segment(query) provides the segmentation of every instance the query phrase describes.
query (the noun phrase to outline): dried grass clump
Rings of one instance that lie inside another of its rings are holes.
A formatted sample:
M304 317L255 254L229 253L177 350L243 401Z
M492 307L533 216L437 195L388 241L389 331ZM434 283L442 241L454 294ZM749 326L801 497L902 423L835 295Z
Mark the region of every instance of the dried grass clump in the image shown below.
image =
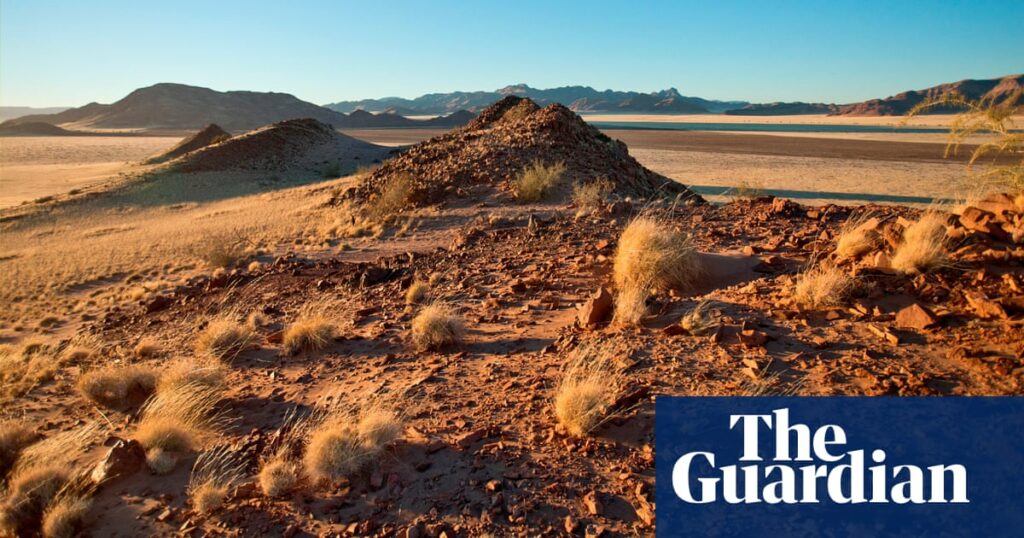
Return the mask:
M802 272L797 278L793 293L793 299L799 305L808 309L813 309L839 306L843 304L854 287L854 279L838 268L830 266L818 266Z
M39 437L28 425L20 421L7 420L0 422L0 483L2 483L24 449L37 441Z
M693 308L685 313L678 324L691 335L697 336L706 334L717 326L709 307L710 302L705 300L700 302Z
M426 296L430 290L430 286L425 282L417 280L412 283L406 291L405 300L407 305L419 304Z
M947 218L945 214L933 211L929 211L921 215L919 219L907 227L903 233L903 238L893 254L891 265L895 270L905 274L916 274L929 272L946 264L947 258L945 247L947 230L946 225Z
M319 426L327 415L326 410L320 409L300 416L297 407L287 413L283 422L272 435L266 454L260 458L260 469L257 479L264 494L270 497L281 497L294 490L301 480L301 455L312 429Z
M229 316L225 316L210 320L205 328L196 339L195 348L197 352L221 359L228 357L233 357L252 345L255 340L255 334L251 326L239 323Z
M422 351L443 349L448 346L457 344L461 341L464 328L462 320L450 307L440 304L433 304L424 307L412 322L411 336L414 346Z
M231 489L239 484L245 475L245 465L236 452L230 446L224 445L202 453L197 459L193 467L187 489L187 493L195 510L202 514L208 514L222 507L227 496Z
M561 180L566 170L564 163L558 162L548 165L538 160L522 170L515 179L513 185L516 198L523 202L534 202L542 200Z
M61 363L59 359L53 355L49 347L37 342L30 342L17 349L8 345L0 346L0 400L5 400L20 397L28 393L36 387L53 379L59 370Z
M242 231L238 229L205 234L201 239L189 247L189 254L213 268L225 268L230 267L247 258L250 251L250 246Z
M49 503L54 499L71 477L71 470L66 466L57 462L41 465L35 465L16 470L8 482L3 502L0 506L0 536L32 536L40 531L44 511Z
M182 357L173 360L165 367L159 377L156 387L157 392L165 393L172 392L186 385L192 384L204 386L218 391L225 386L226 368L219 359L209 356L202 357Z
M272 459L261 466L258 479L261 488L265 495L269 497L281 497L292 491L297 485L299 481L300 467L296 462L284 459Z
M178 387L172 391L159 391L143 406L133 437L147 450L147 460L155 472L166 471L166 462L176 460L175 454L198 449L204 439L208 437L223 424L223 418L215 412L215 407L220 398L219 391L200 384L192 383Z
M835 255L840 259L850 259L859 257L877 248L881 243L882 238L876 229L878 220L866 215L856 219L851 220L844 224L836 241Z
M300 312L296 320L286 328L282 336L282 346L285 354L294 355L300 352L312 352L319 351L327 347L335 333L335 327L327 313L330 307L327 303L312 303L306 305Z
M572 200L575 205L579 208L588 209L595 209L601 207L615 190L615 184L609 179L603 176L587 183L575 183L573 187Z
M616 399L621 386L622 374L616 366L615 355L625 352L621 346L595 343L590 343L577 348L569 355L555 390L554 409L557 419L570 435L578 437L586 436L603 422Z
M399 173L385 183L378 194L364 208L367 219L371 222L381 224L389 223L394 219L413 201L414 185L413 177L407 173Z
M44 510L42 518L42 537L47 538L72 538L80 534L84 526L84 521L92 505L92 499L96 489L96 484L84 474L80 474L64 484Z
M639 326L647 313L647 300L651 296L652 287L648 282L631 281L619 288L615 298L613 318L614 323L624 326Z
M141 402L153 392L157 383L157 372L153 367L141 364L131 364L129 365L110 365L82 374L78 380L77 387L82 396L93 402L106 407L121 408L128 406L132 402Z
M402 419L396 412L381 401L372 399L358 410L341 407L331 410L311 429L304 457L305 471L313 482L337 481L358 471L380 454L386 446L398 438L402 430Z
M157 357L161 352L161 348L159 344L155 339L148 337L143 337L138 343L133 350L136 357L143 359Z
M693 285L699 278L703 271L695 248L689 235L684 232L674 229L666 223L649 216L642 216L635 219L625 228L620 237L613 265L614 279L617 288L622 289L632 284L648 284L657 289L685 289Z

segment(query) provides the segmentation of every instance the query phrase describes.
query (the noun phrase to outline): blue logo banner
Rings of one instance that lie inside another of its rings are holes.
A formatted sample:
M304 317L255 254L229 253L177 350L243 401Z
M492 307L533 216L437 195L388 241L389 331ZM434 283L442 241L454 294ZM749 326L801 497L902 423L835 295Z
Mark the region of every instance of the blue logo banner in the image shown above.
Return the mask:
M1004 397L883 398L851 397L657 397L655 420L657 537L874 536L1022 536L1024 530L1024 398Z

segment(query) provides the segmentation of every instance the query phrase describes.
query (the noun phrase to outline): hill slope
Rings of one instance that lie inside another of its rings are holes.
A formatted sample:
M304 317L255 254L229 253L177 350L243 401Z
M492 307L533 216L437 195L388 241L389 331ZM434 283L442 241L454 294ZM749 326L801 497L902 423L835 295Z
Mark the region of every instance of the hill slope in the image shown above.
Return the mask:
M679 195L697 201L702 200L683 185L649 170L641 165L629 153L624 143L609 138L564 106L555 104L542 108L531 100L514 96L507 96L484 111L465 127L420 143L386 162L363 181L345 194L344 198L363 203L370 201L394 178L404 175L412 179L412 192L409 199L422 204L435 203L451 193L476 185L491 185L500 190L511 190L511 183L520 171L536 161L565 163L566 169L562 183L564 193L573 182L587 182L603 177L611 180L619 194L633 196Z
M232 135L215 124L211 124L199 132L187 137L170 149L146 160L145 164L155 164L165 162L179 157L185 154L228 139Z
M837 115L860 116L873 116L902 115L924 100L954 91L964 95L967 99L974 100L988 98L999 100L1024 87L1024 73L995 79L978 80L968 79L952 83L943 84L920 90L907 91L882 99L874 99L858 103L840 106ZM953 111L936 109L933 113L947 113Z
M376 127L417 126L423 123L396 115L366 115L355 118L299 99L290 94L267 92L235 91L221 92L206 88L170 83L161 83L134 91L122 99L110 105L93 103L54 114L40 114L21 117L3 123L13 125L34 122L48 123L70 129L110 129L185 130L200 129L212 123L231 131L245 131L288 119L311 118L338 128L349 127Z

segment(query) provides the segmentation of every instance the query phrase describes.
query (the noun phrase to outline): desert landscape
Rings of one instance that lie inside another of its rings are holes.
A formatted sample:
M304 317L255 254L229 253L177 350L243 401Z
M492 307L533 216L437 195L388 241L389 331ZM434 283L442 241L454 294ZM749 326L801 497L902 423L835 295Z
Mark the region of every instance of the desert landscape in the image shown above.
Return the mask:
M654 398L668 396L828 396L931 397L1024 396L1024 154L1021 74L923 84L885 98L760 102L754 76L741 86L751 100L700 98L670 88L654 91L488 84L452 91L457 77L418 97L369 97L346 90L320 105L280 91L211 89L224 63L182 80L215 79L211 87L138 79L117 97L70 108L63 97L4 103L0 130L0 537L149 536L364 536L414 538L656 535ZM191 56L174 48L172 74L209 55L238 59L235 35ZM309 71L342 71L347 81L374 76L274 51L256 65L283 58ZM872 536L871 521L856 521L845 530ZM160 65L164 57L145 55L134 66ZM383 52L377 66L396 72Z

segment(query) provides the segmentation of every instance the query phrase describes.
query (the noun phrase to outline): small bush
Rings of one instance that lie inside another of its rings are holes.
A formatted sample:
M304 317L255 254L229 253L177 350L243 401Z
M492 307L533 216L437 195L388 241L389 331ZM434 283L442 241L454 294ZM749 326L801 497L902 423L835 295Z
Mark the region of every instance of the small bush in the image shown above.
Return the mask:
M123 408L129 405L132 401L139 402L144 400L155 390L157 379L157 372L150 366L139 364L129 365L111 365L82 374L78 380L77 387L82 396L91 401L100 405L113 408Z
M161 372L156 387L156 392L167 393L172 392L186 385L195 384L215 390L221 390L225 384L226 368L220 360L210 356L196 357L179 358L170 362Z
M49 347L36 342L30 342L22 346L20 350L7 346L0 346L0 400L4 400L23 396L38 386L53 379L59 370L61 364L59 359L53 355L52 351Z
M340 161L335 161L330 163L324 168L323 175L325 179L332 179L341 177L342 173L342 166Z
M588 435L604 421L621 387L622 375L615 366L615 355L625 351L619 346L609 345L587 344L576 349L569 355L555 390L554 411L557 419L570 435L581 437Z
M281 458L277 458L267 461L262 465L258 476L258 480L261 488L265 495L269 497L281 497L292 491L297 485L299 481L299 466L295 462Z
M866 216L857 219L853 219L844 224L836 241L835 253L838 259L850 259L859 257L877 248L881 243L882 238L876 229L878 220Z
M81 474L66 482L49 503L45 509L42 518L42 537L47 538L72 538L79 535L84 526L84 521L92 505L92 498L97 485L86 475Z
M389 223L401 213L413 200L413 196L415 183L413 177L407 173L398 173L385 182L380 191L365 207L365 211L369 220L374 223L384 224Z
M4 500L0 506L0 536L32 536L38 534L41 529L43 515L46 508L71 477L71 470L62 464L53 463L45 465L33 466L16 471L11 477L7 485L7 490Z
M193 383L181 386L172 391L159 392L144 405L140 413L140 418L133 436L147 451L147 461L158 462L179 453L197 449L204 438L208 437L221 425L222 419L215 411L215 407L220 398L219 391Z
M376 458L385 447L397 438L401 431L401 421L398 415L376 400L372 400L359 411L348 409L333 410L311 431L304 458L306 473L315 482L336 481L351 475Z
M918 220L911 224L904 230L902 240L894 252L891 265L896 270L905 274L913 274L926 273L946 264L947 257L945 246L947 232L945 215L937 212L926 212Z
M696 250L689 235L684 232L674 229L667 224L651 217L642 216L635 219L625 228L620 237L614 260L613 270L616 287L620 289L631 283L638 284L648 284L654 288L666 290L670 289L683 290L695 284L703 272Z
M544 199L547 195L561 180L566 170L566 166L560 162L548 165L538 160L531 165L523 169L516 178L513 184L516 198L523 202L536 202Z
M8 420L0 422L0 483L3 483L4 479L12 468L17 460L23 449L38 441L39 437L27 424L19 421Z
M425 282L419 281L417 280L412 283L406 291L405 299L406 305L411 305L419 303L425 298L431 287Z
M588 183L574 183L572 199L574 204L580 208L591 209L595 209L604 205L608 198L615 191L615 185L611 180L606 177L600 177Z
M793 299L799 305L808 309L813 309L840 306L844 303L853 288L854 280L838 268L819 266L808 270L798 275L793 293Z
M462 337L463 330L463 322L449 306L434 304L423 308L413 320L411 334L413 344L418 349L423 351L432 350L438 350L459 343Z
M312 352L319 351L327 347L335 333L335 326L330 321L326 313L329 308L328 304L314 303L305 306L299 314L298 318L286 328L282 336L282 342L283 352L288 355L293 355L303 352Z
M187 493L195 510L202 514L208 514L222 507L227 496L231 489L240 483L244 475L245 464L229 446L224 445L202 453L197 459L192 470L187 489Z
M221 359L233 357L253 344L255 340L255 335L251 327L234 321L230 316L223 316L209 321L206 327L196 339L195 346L197 352Z

